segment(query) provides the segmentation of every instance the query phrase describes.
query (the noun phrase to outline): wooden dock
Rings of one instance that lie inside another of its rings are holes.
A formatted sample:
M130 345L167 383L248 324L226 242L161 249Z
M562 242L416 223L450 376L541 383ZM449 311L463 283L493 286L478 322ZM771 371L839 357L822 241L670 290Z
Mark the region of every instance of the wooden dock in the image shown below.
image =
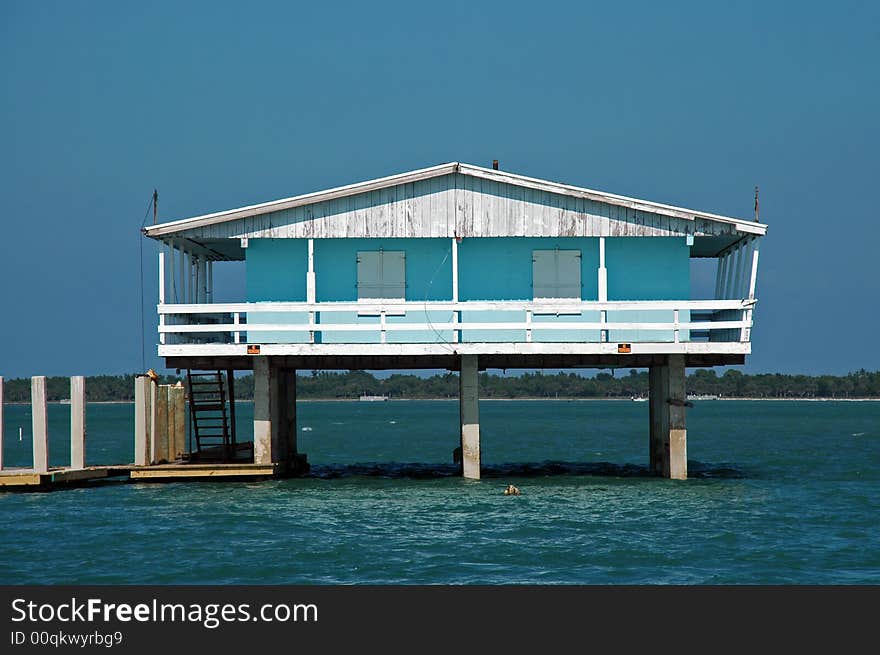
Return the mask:
M199 464L179 463L145 466L130 464L106 466L93 466L80 469L52 468L47 472L37 472L32 469L14 468L0 471L0 491L46 491L87 485L93 483L160 482L259 480L283 476L287 473L287 467L280 464L256 464L246 463L223 463Z

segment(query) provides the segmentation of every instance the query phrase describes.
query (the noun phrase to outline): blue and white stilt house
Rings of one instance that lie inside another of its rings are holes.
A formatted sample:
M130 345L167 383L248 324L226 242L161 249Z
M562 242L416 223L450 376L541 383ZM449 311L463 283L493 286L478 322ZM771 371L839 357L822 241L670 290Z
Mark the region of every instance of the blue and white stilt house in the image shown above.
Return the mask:
M365 369L442 368L461 371L461 447L464 477L480 477L478 371L487 368L648 367L650 371L650 463L656 474L679 479L687 477L685 367L741 364L750 352L759 246L767 227L757 222L656 203L462 163L447 164L280 200L146 227L144 234L161 242L158 352L169 368L255 371L254 461L283 464L295 455L295 369ZM213 302L213 265L230 261L245 261L247 298L233 304ZM690 258L716 258L717 279L713 298L691 298Z

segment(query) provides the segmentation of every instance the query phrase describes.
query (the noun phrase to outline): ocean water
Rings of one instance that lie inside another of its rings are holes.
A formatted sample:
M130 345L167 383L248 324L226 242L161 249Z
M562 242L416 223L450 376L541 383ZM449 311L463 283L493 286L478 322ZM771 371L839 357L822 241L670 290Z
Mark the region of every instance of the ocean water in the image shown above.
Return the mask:
M48 493L0 493L0 583L311 584L875 584L880 583L880 402L696 401L688 416L689 481L669 481L647 475L647 403L612 401L482 401L481 407L484 478L478 482L460 479L450 461L457 442L457 401L392 401L383 403L305 402L298 404L299 446L313 466L308 478L227 483L103 484ZM131 462L133 405L88 405L87 464ZM8 466L30 464L30 408L6 406L4 462ZM66 405L50 405L51 462L65 464L69 418ZM248 433L252 405L239 403L240 431ZM522 496L503 496L508 482L521 487Z

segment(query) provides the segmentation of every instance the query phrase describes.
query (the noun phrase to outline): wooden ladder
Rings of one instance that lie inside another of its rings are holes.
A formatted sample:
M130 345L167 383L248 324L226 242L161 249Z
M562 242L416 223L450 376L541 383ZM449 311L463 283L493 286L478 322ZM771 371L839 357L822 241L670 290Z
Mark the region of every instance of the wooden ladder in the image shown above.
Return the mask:
M187 376L191 424L196 454L199 460L219 460L225 462L231 461L235 457L236 443L234 409L234 398L231 392L231 371L226 374L225 382L223 371L197 372L187 369ZM227 398L230 402L230 408L227 412Z

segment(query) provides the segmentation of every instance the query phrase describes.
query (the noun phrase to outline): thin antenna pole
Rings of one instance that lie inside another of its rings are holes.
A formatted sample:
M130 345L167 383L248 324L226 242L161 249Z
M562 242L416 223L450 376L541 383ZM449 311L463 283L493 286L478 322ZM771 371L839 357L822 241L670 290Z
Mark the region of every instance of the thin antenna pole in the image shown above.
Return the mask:
M759 222L759 188L756 184L755 189L755 204L754 206L755 222Z
M158 193L157 189L154 189L153 198L153 221L154 225L157 224L157 220L158 198Z

